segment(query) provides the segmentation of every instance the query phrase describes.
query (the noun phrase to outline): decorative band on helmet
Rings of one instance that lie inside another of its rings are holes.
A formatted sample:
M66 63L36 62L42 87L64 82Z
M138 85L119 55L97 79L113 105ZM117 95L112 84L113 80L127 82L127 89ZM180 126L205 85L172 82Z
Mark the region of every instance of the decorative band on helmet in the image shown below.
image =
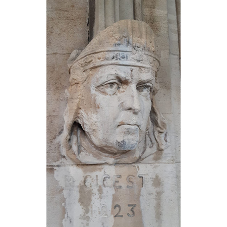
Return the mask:
M156 72L159 66L159 61L157 57L154 53L146 51L141 51L129 49L130 48L120 49L113 48L111 49L105 49L90 53L83 54L83 55L78 57L74 62L70 68L71 69L77 67L81 68L83 72L84 71L101 66L109 65L113 65L132 66L137 67L152 68Z

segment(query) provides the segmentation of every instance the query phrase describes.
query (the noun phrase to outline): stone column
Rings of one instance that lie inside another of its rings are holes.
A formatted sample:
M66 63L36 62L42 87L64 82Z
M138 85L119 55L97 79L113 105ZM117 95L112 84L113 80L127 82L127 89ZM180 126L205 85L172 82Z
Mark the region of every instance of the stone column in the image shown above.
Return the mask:
M171 87L172 110L173 116L174 132L173 132L175 140L173 138L172 143L174 143L175 151L175 161L177 177L178 182L177 185L178 186L177 191L179 193L178 198L179 210L178 208L179 214L180 217L180 174L179 176L181 166L180 161L181 163L180 152L180 142L181 144L180 135L180 85L181 81L180 72L180 63L179 40L179 33L177 19L177 14L175 0L169 0L167 1L168 5L168 16L169 38L169 53L170 65Z
M95 17L94 34L94 38L98 33L98 32L105 29L105 1L103 0L95 0Z
M120 11L119 9L120 20L129 19L134 19L133 6L133 0L126 0L122 1L122 0L120 2Z
M114 0L105 0L105 27L107 27L111 25L115 22L115 4Z
M120 7L119 3L120 5L119 0L115 0L115 22L119 21L120 20L119 17L119 5Z
M177 19L178 35L179 51L180 65L181 63L181 0L176 0L176 7Z
M134 0L134 14L135 20L137 20L142 21L143 20L142 15L142 1L140 0Z
M142 19L142 0L90 0L90 6L92 1L95 1L95 9L93 7L89 9L91 10L95 10L94 14L95 14L95 19L94 26L93 28L91 24L90 28L89 26L91 38L90 40L97 35L100 31L105 29L107 27L120 20L129 19L143 20Z

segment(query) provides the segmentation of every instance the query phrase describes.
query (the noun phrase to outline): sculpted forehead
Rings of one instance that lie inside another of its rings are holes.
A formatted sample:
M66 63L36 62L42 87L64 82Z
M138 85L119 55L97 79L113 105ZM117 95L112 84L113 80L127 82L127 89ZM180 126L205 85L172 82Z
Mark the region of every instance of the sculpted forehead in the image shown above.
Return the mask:
M112 79L114 77L116 77L122 81L134 82L136 83L141 81L150 80L154 80L155 77L154 72L151 68L141 68L129 66L120 66L117 65L113 66L105 66L99 67L90 71L91 79L93 84L99 84Z

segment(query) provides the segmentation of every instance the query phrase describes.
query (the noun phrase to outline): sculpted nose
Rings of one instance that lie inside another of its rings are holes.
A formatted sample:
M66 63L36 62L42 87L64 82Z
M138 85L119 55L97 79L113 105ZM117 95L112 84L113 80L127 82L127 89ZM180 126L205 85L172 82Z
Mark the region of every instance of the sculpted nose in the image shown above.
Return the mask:
M132 86L129 86L127 90L124 95L123 104L122 102L124 110L131 110L135 113L136 113L140 112L141 108L140 104L139 95L137 90L136 87Z

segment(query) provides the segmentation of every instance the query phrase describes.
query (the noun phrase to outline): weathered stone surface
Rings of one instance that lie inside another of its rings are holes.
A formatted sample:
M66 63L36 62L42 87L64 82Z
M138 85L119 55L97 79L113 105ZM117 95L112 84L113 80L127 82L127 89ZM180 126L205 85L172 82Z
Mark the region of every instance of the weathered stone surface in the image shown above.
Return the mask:
M56 53L61 53L66 54L66 53L70 54L75 48L83 48L87 45L88 41L87 19L88 15L88 6L87 1L81 0L74 0L60 1L48 0L47 3L47 54Z
M175 0L142 0L142 18L154 30L157 54L160 60L160 66L157 75L159 86L159 91L156 96L156 105L166 120L170 143L169 148L146 159L149 164L99 165L76 165L70 160L62 159L60 137L64 124L63 114L67 104L65 91L69 84L69 72L67 66L70 53L74 50L82 51L88 43L88 29L87 25L88 9L88 1L82 0L47 0L47 7L47 162L48 166L47 175L47 227L54 227L62 226L67 227L75 226L82 227L86 226L97 227L125 226L148 227L178 227L180 214L179 208L180 200L180 113L179 105L180 101L179 47L179 19L179 7L176 11ZM115 21L119 21L119 1L115 0ZM105 10L101 16L99 17L105 20ZM147 174L139 177L138 174ZM177 0L176 5L180 5ZM120 207L122 210L118 213Z
M168 139L165 122L158 110L155 100L155 95L158 90L157 77L157 73L159 62L155 52L155 36L148 24L134 20L121 20L102 31L95 37L70 66L70 85L67 91L68 95L68 102L64 117L65 123L62 135L62 141L63 155L72 159L75 163L94 164L109 163L107 164L124 163L134 163L146 159L149 155L162 154L168 143ZM169 113L171 110L171 101L168 90L162 89L162 99L166 108L165 112Z
M47 112L48 116L50 115L54 115L63 116L64 111L66 106L66 101L65 90L68 86L69 82L69 76L67 64L67 60L69 56L69 54L50 54L52 55L47 55L47 106Z
M88 30L87 26L88 6L87 1L81 0L68 0L64 1L56 0L48 0L47 3L47 164L50 165L61 159L60 143L58 141L58 135L62 132L64 123L63 115L66 107L66 101L65 90L68 86L69 82L69 76L67 64L67 61L71 53L75 48L82 49L88 44Z
M48 71L47 82L47 103L48 101L47 110L47 115L58 115L61 122L62 122L62 115L64 111L66 104L65 90L68 85L68 70L65 62L68 58L69 54L62 55L56 54L49 54L47 60ZM169 58L168 54L169 52L168 37L168 33L167 24L165 24L166 30L156 30L161 32L157 32L156 37L156 43L159 49L158 51L160 56L160 67L158 73L158 78L160 89L156 97L157 99L157 105L160 110L163 114L169 114L169 117L172 111L170 109L171 102L168 101L171 96L171 81L169 71ZM149 2L144 1L144 6L143 10L149 10L143 14L145 16L144 20L149 22L149 16L151 11L155 9L159 11L159 15L165 15L167 12L165 7L167 7L166 3L163 2L162 4L158 3L152 4ZM59 2L51 2L48 7L48 11L57 10L63 7L63 12L71 4L65 4L64 6ZM167 23L167 17L165 20L161 19L162 23L163 24ZM83 7L84 13L86 13L86 9L85 5L79 5ZM54 151L60 156L60 149ZM56 143L52 148L60 147ZM170 126L169 129L171 134L173 130ZM174 120L170 119L167 124ZM63 17L66 17L66 14L62 14ZM63 45L69 45L67 42ZM84 48L80 45L80 49ZM53 38L56 35L52 34ZM50 152L49 148L47 152ZM155 14L153 17L156 18ZM52 140L50 143L54 142ZM86 28L83 29L86 30Z
M176 174L177 184L178 200L178 205L179 219L182 219L180 218L181 216L181 165L180 163L176 163Z
M178 36L177 25L177 17L175 1L173 0L169 0L168 3L168 17L169 27L170 57L170 69L169 71L171 79L171 91L172 107L173 117L172 121L173 127L174 140L173 141L175 149L176 162L180 162L180 82L180 67L179 46Z
M143 20L142 9L142 0L134 0L134 19L137 20L141 21Z
M77 226L86 226L91 227L98 226L111 227L109 226L123 227L127 226L138 227L157 227L155 226L175 227L179 226L177 185L176 178L176 171L175 164L163 164L159 165L143 164L135 165L118 165L114 166L108 165L85 165L55 167L55 178L59 183L63 190L65 201L64 206L67 214L63 220L64 226L70 227Z
M50 227L62 227L62 221L65 217L65 209L63 205L65 201L63 194L63 190L54 176L54 168L47 168L47 215L47 226Z
M60 144L58 141L59 136L63 130L64 120L63 116L66 105L66 101L65 90L67 87L69 82L68 81L69 76L68 72L67 61L69 54L48 54L47 57L47 164L52 164L57 161L61 160Z
M179 57L181 60L181 0L176 0L176 5L177 21L177 25L178 35L179 51Z
M130 19L134 19L134 12L132 11L134 11L133 7L134 9L133 4L133 0L125 0L123 1L119 1L119 16L120 20Z

